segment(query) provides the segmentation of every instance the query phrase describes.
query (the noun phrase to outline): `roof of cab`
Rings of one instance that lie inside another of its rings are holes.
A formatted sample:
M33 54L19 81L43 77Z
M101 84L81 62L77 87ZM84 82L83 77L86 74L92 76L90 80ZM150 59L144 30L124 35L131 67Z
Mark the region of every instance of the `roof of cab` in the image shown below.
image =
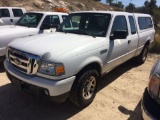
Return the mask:
M29 11L26 13L41 13L47 15L68 15L68 13L58 12L51 12L39 11Z
M133 14L138 16L142 15L140 16L151 16L148 14L136 13L132 13L120 11L80 11L76 12L72 12L75 13L102 13L115 14ZM72 14L72 13L71 12L71 14Z

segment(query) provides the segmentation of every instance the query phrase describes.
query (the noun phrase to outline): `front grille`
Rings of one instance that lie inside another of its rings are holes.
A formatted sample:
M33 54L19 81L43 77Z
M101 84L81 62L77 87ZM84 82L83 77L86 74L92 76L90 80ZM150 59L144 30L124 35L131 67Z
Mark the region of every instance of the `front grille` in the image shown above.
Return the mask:
M8 49L8 54L9 60L12 66L16 69L24 73L33 75L37 73L38 68L40 60L41 59L37 56L27 53L11 48Z

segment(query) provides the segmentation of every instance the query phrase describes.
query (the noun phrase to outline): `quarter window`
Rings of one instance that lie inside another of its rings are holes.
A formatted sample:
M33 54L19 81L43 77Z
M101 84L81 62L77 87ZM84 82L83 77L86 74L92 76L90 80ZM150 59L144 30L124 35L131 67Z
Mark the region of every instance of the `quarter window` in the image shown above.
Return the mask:
M21 9L12 9L14 17L20 17L24 14L23 13Z
M114 31L120 30L124 30L128 32L127 24L125 16L116 16L114 22L113 21L113 25L112 29L111 34L114 34Z
M0 9L0 17L10 17L10 14L8 9Z
M129 16L129 20L131 29L131 34L135 34L136 33L136 29L135 22L133 16Z

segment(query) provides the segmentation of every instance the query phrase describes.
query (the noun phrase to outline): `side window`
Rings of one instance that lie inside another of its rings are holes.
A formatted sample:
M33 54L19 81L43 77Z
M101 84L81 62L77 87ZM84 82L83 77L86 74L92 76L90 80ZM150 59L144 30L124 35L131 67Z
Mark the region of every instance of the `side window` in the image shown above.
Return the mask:
M0 17L10 17L10 14L8 9L0 9Z
M14 17L21 17L23 15L23 11L20 9L12 9Z
M146 17L147 26L148 28L152 28L153 26L153 25L152 21L150 17Z
M140 30L147 29L148 28L147 23L145 17L138 17L138 22Z
M114 20L111 32L112 35L114 32L114 31L121 30L126 30L128 32L127 24L125 16L116 16Z
M129 20L131 29L131 34L135 34L136 33L136 29L135 22L133 16L129 16Z
M66 19L67 15L62 15L62 18L63 20Z
M55 16L46 16L43 22L43 24L47 24L51 25L52 23L53 27L55 25L61 24L60 23L59 17L54 15Z

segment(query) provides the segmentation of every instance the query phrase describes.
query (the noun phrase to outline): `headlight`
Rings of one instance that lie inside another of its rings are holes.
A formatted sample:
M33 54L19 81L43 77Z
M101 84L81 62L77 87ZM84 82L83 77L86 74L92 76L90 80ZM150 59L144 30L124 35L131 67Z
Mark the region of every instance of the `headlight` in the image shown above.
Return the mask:
M153 74L155 75L152 75L150 81L149 80L148 90L150 94L153 98L157 98L158 96L160 99L160 95L157 94L160 94L159 92L160 88L159 90L160 86L160 79L157 74Z
M64 68L63 64L57 64L49 62L43 61L42 61L40 66L38 72L49 75L55 76L59 76L65 74Z

